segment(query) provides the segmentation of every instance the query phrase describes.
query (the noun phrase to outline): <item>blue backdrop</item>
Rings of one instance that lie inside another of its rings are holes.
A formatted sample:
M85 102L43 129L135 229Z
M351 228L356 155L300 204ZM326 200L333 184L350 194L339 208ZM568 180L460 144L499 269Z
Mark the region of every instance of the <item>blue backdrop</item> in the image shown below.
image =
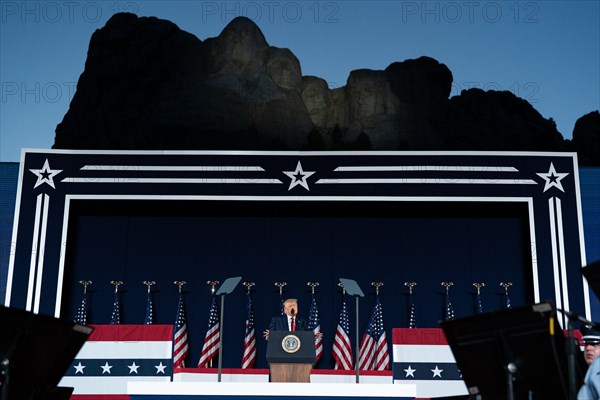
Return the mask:
M361 318L357 325L363 333L375 300L371 281L385 282L381 295L387 331L407 325L407 291L402 282L416 281L417 326L432 328L443 315L444 294L439 282L454 281L451 296L458 317L472 313L475 304L473 282L486 282L482 299L486 310L497 310L502 305L501 281L512 281L511 298L513 306L548 299L565 308L582 314L588 311L580 269L584 262L579 186L574 153L399 152L128 152L29 150L23 154L15 211L18 230L11 242L5 305L71 319L81 298L80 279L94 280L90 295L91 323L108 323L113 300L111 280L122 280L123 323L142 323L145 315L145 279L158 282L153 292L157 323L174 323L177 303L175 280L186 280L185 294L192 350L187 365L196 364L207 327L210 293L205 281L239 275L255 283L256 324L260 333L278 311L280 299L274 281L287 281L285 296L299 297L301 317L308 314L310 295L307 281L320 281L317 295L325 341L325 356L318 367L331 368L330 350L342 298L337 283L340 277L356 279L367 296L360 301ZM238 367L241 360L246 298L242 287L227 297L224 367ZM259 339L259 367L264 365L265 342Z
M207 327L211 298L207 280L220 280L237 275L256 283L253 293L258 334L267 327L271 317L279 312L279 295L274 281L287 281L283 297L297 297L300 302L300 315L307 318L310 304L308 281L320 282L316 295L324 338L324 356L317 368L333 368L331 348L341 304L341 289L336 286L340 277L356 279L366 296L360 300L360 336L366 327L376 298L371 281L384 282L381 293L387 336L391 339L391 328L408 326L408 292L403 282L416 280L415 299L418 327L435 327L444 314L444 293L441 281L454 281L450 294L457 317L474 313L475 282L485 282L487 286L481 292L486 311L501 309L503 297L499 281L515 282L509 294L513 305L532 302L531 263L526 257L529 237L526 206L522 204L395 203L275 202L249 202L79 201L71 205L65 298L62 315L74 315L83 290L78 281L84 279L93 281L90 292L90 322L100 324L109 323L114 296L111 280L122 280L122 323L144 323L146 288L142 280L157 281L152 293L157 323L174 323L177 304L177 288L172 281L187 280L184 291L191 345L187 365L197 365ZM241 362L246 306L245 287L241 286L225 298L224 367L239 367ZM266 343L259 337L257 367L268 367L265 358ZM351 314L351 334L355 328L355 299L347 298Z

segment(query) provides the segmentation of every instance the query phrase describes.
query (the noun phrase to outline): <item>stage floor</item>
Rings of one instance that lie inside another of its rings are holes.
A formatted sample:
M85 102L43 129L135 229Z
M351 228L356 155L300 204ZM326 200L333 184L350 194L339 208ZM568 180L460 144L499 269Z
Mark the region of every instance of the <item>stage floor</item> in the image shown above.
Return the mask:
M416 395L416 384L373 384L363 385L359 384L293 383L222 383L172 382L167 383L155 382L130 382L127 386L127 392L133 400L138 397L148 400L153 399L172 399L182 400L189 396L201 396L205 399L229 397L244 398L267 397L275 399L306 397L313 399L339 397L365 398L366 399L387 397L399 399L413 399Z

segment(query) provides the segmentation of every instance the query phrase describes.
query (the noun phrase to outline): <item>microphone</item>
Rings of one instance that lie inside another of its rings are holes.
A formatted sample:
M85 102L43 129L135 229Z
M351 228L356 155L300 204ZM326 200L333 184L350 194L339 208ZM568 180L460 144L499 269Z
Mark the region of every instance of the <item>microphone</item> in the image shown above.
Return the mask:
M295 310L293 307L290 312L292 317L295 315Z

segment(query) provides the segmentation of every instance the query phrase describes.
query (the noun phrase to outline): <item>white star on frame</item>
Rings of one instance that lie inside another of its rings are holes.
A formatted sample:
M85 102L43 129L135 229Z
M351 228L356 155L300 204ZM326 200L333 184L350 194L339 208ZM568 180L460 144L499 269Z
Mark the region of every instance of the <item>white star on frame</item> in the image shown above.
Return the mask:
M314 174L317 171L304 171L301 165L301 161L298 161L295 171L281 171L286 175L291 178L290 187L289 185L288 191L295 187L295 186L299 185L303 187L310 192L309 186L308 188L307 178Z
M58 174L64 170L52 170L49 166L48 158L46 159L42 168L43 169L30 169L30 171L37 176L37 180L34 186L34 189L41 185L41 184L46 183L54 189L55 189L53 178Z
M406 373L406 377L408 377L410 376L414 378L414 371L415 373L416 369L411 369L413 368L409 365L407 369L404 369L404 370Z
M102 371L103 369L102 374L106 373L111 374L111 368L114 366L109 365L107 361L105 364L106 365L101 365Z
M163 365L161 361L159 364L154 366L157 370L156 374L163 373L161 374L165 374L165 371L166 365Z
M430 370L433 372L433 377L435 377L437 376L441 378L441 373L443 370L444 369L439 369L437 365L436 365L435 369Z
M135 373L138 374L138 368L141 366L137 365L136 365L135 361L131 364L133 365L126 366L130 369L129 374Z
M87 367L80 362L79 361L78 365L74 365L76 375L78 373L84 374L84 368Z
M561 191L564 192L561 182L562 179L566 177L570 173L557 173L552 162L548 171L549 172L543 173L535 173L539 176L545 180L545 184L543 192L545 192L551 188L551 187L555 187Z

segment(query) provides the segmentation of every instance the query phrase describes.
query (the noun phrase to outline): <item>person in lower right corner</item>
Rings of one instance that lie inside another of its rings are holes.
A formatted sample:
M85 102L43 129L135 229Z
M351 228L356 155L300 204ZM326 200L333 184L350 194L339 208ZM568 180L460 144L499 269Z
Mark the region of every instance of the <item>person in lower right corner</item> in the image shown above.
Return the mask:
M583 336L582 339L584 346L584 358L589 367L584 379L584 384L579 391L577 396L577 400L600 400L600 356L600 331L594 328L587 328L581 330Z

